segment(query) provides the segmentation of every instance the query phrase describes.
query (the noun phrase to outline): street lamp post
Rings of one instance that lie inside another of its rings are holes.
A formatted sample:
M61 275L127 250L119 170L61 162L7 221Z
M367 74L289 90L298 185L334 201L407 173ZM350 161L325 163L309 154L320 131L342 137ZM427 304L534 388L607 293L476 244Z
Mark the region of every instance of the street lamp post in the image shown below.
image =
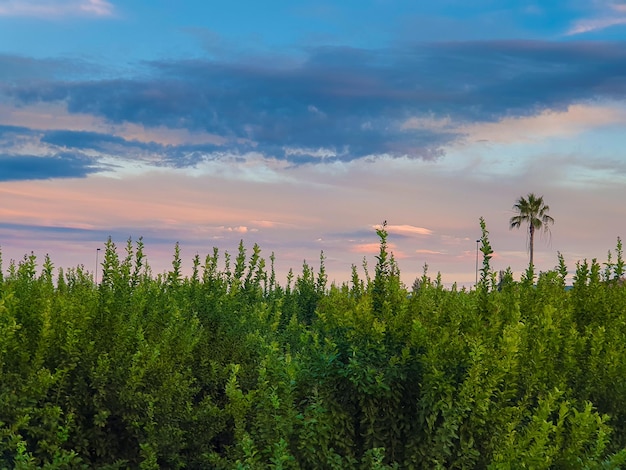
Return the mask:
M476 242L477 243L476 248L476 258L475 277L475 285L477 285L478 281L478 260L479 254L478 256L479 251L479 247L480 239L477 239Z
M99 253L101 249L102 248L97 248L96 251L96 257L95 274L95 283L97 287L98 281L98 265Z

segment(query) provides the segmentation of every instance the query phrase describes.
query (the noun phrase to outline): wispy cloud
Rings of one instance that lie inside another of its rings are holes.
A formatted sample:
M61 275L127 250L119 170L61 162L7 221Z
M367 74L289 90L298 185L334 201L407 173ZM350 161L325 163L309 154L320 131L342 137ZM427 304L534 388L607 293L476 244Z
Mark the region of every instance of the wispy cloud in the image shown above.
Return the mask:
M412 236L417 235L423 236L426 235L430 235L433 233L432 230L426 228L409 225L389 225L385 228L389 233L396 234ZM378 225L373 227L377 229L382 226Z
M596 18L586 19L575 22L573 26L568 30L567 35L575 35L582 34L605 29L611 27L626 24L626 16Z
M418 254L437 255L441 255L446 254L445 252L436 250L423 249L422 249L415 250L415 253Z
M35 17L43 19L55 18L69 16L81 16L104 17L112 16L114 12L114 5L105 0L6 0L0 4L0 16L15 17Z
M626 4L613 2L603 2L591 3L598 6L597 10L591 16L575 21L565 34L569 36L583 34L603 30L615 26L626 24Z
M566 137L576 135L597 128L608 126L626 124L626 110L615 106L587 105L570 105L566 110L545 110L535 116L511 117L505 117L497 122L475 123L461 126L457 131L467 135L470 141L485 141L501 143L512 143L528 141L534 141L554 137Z

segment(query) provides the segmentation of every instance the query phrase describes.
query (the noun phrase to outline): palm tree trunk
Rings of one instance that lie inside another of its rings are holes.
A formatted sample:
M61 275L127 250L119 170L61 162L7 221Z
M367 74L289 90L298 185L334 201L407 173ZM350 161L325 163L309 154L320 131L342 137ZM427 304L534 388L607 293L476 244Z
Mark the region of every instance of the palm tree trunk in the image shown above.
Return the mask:
M533 262L534 246L534 234L535 228L533 224L531 222L529 230L530 234L529 240L530 256L530 266L534 266Z

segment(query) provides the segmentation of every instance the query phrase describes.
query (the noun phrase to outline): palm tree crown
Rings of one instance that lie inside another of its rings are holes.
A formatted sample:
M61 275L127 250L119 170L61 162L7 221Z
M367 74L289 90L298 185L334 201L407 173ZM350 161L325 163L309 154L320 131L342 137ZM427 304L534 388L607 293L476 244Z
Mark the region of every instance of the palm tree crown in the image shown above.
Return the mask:
M544 203L543 196L538 197L531 193L526 198L520 197L512 208L518 213L510 219L510 229L518 228L523 224L528 223L529 229L529 239L530 265L533 266L534 238L534 234L536 230L542 230L549 233L549 224L554 224L554 219L546 213L549 211L549 206Z

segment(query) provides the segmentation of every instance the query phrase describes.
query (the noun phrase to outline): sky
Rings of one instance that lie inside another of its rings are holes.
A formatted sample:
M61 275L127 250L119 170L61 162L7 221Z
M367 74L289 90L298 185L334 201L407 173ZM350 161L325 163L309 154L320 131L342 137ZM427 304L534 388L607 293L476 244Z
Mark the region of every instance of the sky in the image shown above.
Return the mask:
M0 245L5 266L32 251L42 260L47 252L57 267L83 266L93 272L100 249L110 236L122 253L128 239L142 239L154 274L169 270L177 241L188 273L194 254L203 258L215 248L235 255L241 239L250 254L256 242L267 260L273 251L280 282L291 267L297 275L305 261L317 271L322 251L330 282L349 281L352 264L361 269L364 259L373 273L379 246L375 228L386 220L390 246L407 287L427 268L433 278L439 271L444 283L471 286L475 280L479 218L484 216L494 252L493 269L511 268L518 279L528 263L527 229L509 230L514 202L532 192L543 197L555 222L549 233L535 241L535 266L540 272L553 269L561 252L571 273L580 259L604 261L619 237L626 238L626 1L579 0L545 2L498 0L417 2L401 0L286 1L124 0L0 0Z

